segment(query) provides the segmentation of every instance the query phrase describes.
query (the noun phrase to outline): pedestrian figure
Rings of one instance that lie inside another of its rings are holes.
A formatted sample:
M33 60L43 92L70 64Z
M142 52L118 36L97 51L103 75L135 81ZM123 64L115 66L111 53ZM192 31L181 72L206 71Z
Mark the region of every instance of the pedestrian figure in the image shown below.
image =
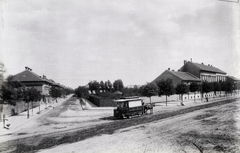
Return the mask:
M185 106L182 101L180 102L181 106Z

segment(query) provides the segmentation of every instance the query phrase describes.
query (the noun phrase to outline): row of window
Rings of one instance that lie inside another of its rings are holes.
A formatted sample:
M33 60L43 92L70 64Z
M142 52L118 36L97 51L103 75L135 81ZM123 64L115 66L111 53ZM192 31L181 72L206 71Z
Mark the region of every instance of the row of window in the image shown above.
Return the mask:
M226 79L226 77L224 76L220 76L216 75L218 76L206 75L201 75L201 80L209 82L216 82L217 80L217 82L221 81L225 81Z

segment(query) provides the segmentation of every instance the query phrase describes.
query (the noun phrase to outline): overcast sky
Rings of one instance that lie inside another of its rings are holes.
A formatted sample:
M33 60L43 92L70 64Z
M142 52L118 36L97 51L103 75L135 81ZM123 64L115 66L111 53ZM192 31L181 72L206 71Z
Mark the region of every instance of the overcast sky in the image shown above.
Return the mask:
M183 65L183 60L190 60L191 57L194 62L214 65L230 75L240 78L240 53L239 38L237 28L240 29L239 22L239 3L232 3L215 0L120 0L4 0L2 4L3 13L1 53L0 56L5 66L6 75L19 73L24 70L24 66L29 66L36 73L40 75L46 75L47 77L67 86L75 88L80 85L85 85L91 80L104 81L108 80L113 81L119 79L123 80L124 85L142 85L153 80L165 70L169 68L177 70Z

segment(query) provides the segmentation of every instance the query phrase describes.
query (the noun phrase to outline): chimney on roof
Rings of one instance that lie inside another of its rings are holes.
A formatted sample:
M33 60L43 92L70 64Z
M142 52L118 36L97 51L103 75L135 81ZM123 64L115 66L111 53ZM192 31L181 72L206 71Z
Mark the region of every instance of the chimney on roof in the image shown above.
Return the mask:
M192 58L190 60L192 63Z
M212 64L211 67L213 67Z
M25 70L28 70L28 67L26 65Z
M204 65L204 63L200 63L203 65Z
M45 79L46 79L46 76L44 74L42 78Z
M170 68L167 69L170 71Z
M210 64L207 65L210 66Z
M184 66L187 62L187 60L184 60Z

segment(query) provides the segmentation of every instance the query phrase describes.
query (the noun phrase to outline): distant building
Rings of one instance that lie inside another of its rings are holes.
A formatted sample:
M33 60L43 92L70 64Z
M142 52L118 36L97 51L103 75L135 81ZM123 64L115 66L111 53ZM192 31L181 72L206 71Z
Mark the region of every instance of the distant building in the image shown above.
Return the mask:
M194 62L184 60L184 64L180 69L180 71L185 72L187 72L199 78L203 81L212 82L226 81L226 75L227 73L211 65L210 64L206 65L202 63L201 64L197 63L192 63Z
M155 79L154 80L153 82L157 82L156 83L161 80L172 79L174 87L175 87L179 84L181 83L188 84L192 83L193 82L200 83L201 81L200 79L193 75L187 72L174 71L169 69L167 70L166 70L160 75Z
M37 73L32 72L32 69L28 68L30 67L25 67L25 69L24 71L17 74L13 76L12 81L18 81L22 83L26 88L30 88L34 87L36 89L41 92L42 95L49 95L49 91L51 87L51 86L55 86L60 88L64 88L64 87L50 79L46 79L48 78L44 75L42 76L35 74Z
M170 67L169 69L165 71L155 79L154 78L154 82L157 82L161 80L172 79L174 86L181 83L190 84L191 82L195 82L199 83L202 81L213 82L226 81L226 75L227 73L209 64L207 65L196 63L191 62L193 61L188 61L184 60L184 65L177 71L170 70Z
M238 79L232 76L228 76L227 75L226 80L231 82L235 84L236 83L240 83L240 79Z

